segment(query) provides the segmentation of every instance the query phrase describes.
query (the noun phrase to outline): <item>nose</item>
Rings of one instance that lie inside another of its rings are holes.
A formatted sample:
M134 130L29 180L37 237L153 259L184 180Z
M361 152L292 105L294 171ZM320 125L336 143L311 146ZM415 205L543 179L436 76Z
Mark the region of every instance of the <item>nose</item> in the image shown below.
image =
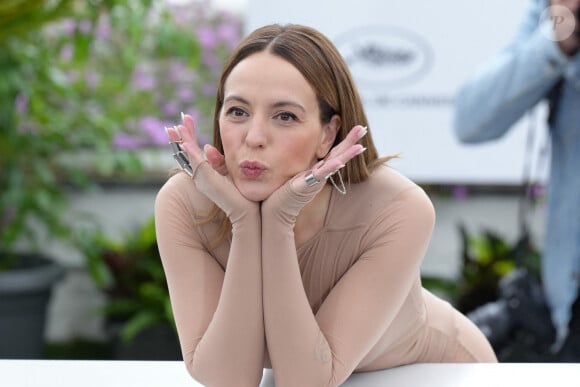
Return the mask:
M246 134L245 141L248 146L252 148L262 148L266 145L267 141L267 129L265 123L256 121L250 123L250 124Z

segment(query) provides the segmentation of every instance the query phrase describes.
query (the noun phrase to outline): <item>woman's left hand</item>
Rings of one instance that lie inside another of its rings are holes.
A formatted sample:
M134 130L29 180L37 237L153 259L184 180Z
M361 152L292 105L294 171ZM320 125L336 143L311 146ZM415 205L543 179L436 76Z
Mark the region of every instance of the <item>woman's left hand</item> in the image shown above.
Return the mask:
M362 145L357 143L367 132L367 128L359 125L353 128L344 140L330 151L325 159L318 162L311 169L302 172L296 175L271 194L261 205L262 214L275 213L289 215L291 219L298 215L299 211L321 191L326 181L332 174L336 173L349 161L366 150Z
M313 166L309 171L305 171L297 175L290 181L293 190L298 193L304 193L317 192L321 190L323 184L316 184L316 182L323 183L332 175L345 166L345 164L353 158L366 150L362 145L357 143L367 132L367 128L359 125L352 129L344 140L339 144L332 148L325 159L320 161ZM309 185L306 178L311 174L311 180L314 184Z

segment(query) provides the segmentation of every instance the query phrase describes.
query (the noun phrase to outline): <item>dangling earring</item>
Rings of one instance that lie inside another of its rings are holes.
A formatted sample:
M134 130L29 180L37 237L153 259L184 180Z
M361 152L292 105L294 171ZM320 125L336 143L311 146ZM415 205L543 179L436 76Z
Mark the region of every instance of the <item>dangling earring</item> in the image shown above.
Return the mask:
M338 171L329 175L328 178L329 178L331 183L338 192L344 195L346 194L346 190L341 173ZM333 178L333 176L336 172L337 173L339 177L340 187L336 184Z

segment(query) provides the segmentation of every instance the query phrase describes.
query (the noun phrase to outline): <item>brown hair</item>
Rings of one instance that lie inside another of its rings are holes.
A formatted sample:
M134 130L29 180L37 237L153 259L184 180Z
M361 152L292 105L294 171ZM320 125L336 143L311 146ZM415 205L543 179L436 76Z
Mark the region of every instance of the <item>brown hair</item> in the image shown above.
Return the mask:
M255 30L240 43L224 67L218 87L214 115L214 146L223 154L223 148L219 127L219 118L224 100L224 85L233 68L244 59L253 54L265 51L283 58L300 71L313 88L318 99L322 124L328 123L333 114L339 114L342 122L333 145L339 144L354 126L361 125L369 127L369 133L358 142L368 149L349 161L344 168L339 171L346 183L357 183L365 180L376 166L386 162L390 157L379 158L374 144L362 102L347 65L333 43L320 32L310 27L295 24L281 25L274 24L262 27Z
M266 51L287 61L299 70L312 87L318 99L321 123L328 123L333 115L338 114L341 118L341 125L337 133L334 145L339 144L354 126L361 125L369 127L369 133L358 142L368 149L349 161L339 172L346 184L358 183L367 179L373 169L387 161L390 157L379 158L374 144L362 102L347 65L341 55L331 41L318 31L310 27L292 24L284 25L275 24L258 28L245 38L231 55L222 72L218 87L214 113L213 144L223 154L223 147L219 125L219 119L224 100L224 85L232 70L243 60L253 54ZM220 242L229 230L229 224L226 217L218 233ZM213 216L218 215L212 211Z

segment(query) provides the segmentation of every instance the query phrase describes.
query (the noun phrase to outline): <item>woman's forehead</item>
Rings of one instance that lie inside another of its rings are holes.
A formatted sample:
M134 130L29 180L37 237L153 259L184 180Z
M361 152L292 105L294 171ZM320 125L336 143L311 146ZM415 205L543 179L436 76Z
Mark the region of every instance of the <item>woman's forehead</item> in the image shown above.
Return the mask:
M311 100L316 101L315 91L299 70L288 61L278 56L265 52L253 54L239 62L231 71L224 84L224 101L234 97L248 100L258 98L263 98L277 100Z

